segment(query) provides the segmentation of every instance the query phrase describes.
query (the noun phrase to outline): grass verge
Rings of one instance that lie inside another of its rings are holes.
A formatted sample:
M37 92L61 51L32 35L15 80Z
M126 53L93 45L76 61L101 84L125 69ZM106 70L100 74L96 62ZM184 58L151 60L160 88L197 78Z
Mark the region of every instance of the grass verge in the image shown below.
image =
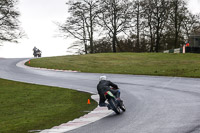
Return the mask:
M93 110L97 105L96 101L91 100L91 104L87 106L87 99L89 99L91 95L87 93L79 92L74 90L66 89L55 87L44 86L40 85L36 85L0 79L0 133L26 133L30 130L36 130L47 129L65 122L72 120L85 114L83 111Z
M188 77L200 77L200 54L174 54L154 53L106 53L102 54L98 54L78 55L70 56L52 57L46 58L32 59L30 64L27 63L25 64L33 67L39 67L55 69L70 70L76 70L81 72L102 73L128 74L141 75L150 75L165 76Z

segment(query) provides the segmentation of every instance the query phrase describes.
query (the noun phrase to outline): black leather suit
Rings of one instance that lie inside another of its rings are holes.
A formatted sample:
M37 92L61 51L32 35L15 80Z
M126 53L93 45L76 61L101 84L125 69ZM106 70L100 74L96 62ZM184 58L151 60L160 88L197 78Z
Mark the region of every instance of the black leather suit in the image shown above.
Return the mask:
M110 81L106 80L102 80L98 83L97 88L97 90L100 97L99 102L99 106L107 106L107 104L105 104L105 100L106 100L104 96L104 93L108 91L111 91L118 99L120 96L120 91L116 90L118 89L118 86ZM110 87L110 86L114 88L112 90Z

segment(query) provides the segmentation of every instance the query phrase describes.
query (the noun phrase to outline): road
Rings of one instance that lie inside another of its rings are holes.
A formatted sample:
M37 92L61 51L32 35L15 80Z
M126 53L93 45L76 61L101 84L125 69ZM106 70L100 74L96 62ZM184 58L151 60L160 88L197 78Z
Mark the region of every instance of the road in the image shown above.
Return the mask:
M83 127L67 132L70 133L200 133L200 79L189 78L171 77L146 76L111 74L106 74L109 79L115 83L118 84L121 89L121 96L127 108L126 112L120 115L113 114L107 117ZM69 88L93 93L97 93L96 88L96 84L98 83L98 79L101 74L72 72L61 72L46 70L26 69L15 66L18 62L25 59L8 59L0 58L0 78L2 78L30 83Z

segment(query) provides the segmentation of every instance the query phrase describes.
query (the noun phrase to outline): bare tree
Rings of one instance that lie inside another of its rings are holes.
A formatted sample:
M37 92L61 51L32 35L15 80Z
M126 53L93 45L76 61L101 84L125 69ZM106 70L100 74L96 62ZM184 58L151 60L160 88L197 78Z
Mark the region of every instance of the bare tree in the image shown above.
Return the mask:
M130 34L134 34L135 31L135 34L136 44L135 49L136 51L141 52L143 51L144 45L147 45L144 47L149 47L150 44L150 47L151 51L153 51L153 45L154 47L153 41L154 43L153 39L156 37L153 38L154 34L153 25L153 10L156 8L151 6L154 6L153 2L150 0L135 0L133 3L133 9L132 7L133 16L132 21L132 33ZM146 41L146 40L148 37L150 41ZM130 36L134 37L133 35ZM143 43L145 42L146 44Z
M156 45L155 51L158 52L159 52L160 48L160 44L161 38L163 34L163 32L167 23L167 22L169 15L170 8L169 5L169 1L167 0L152 0L152 2L153 6L151 7L155 7L153 11L153 26L155 26L156 43Z
M83 42L83 43L85 47L85 53L87 54L89 50L91 52L89 53L94 53L93 46L94 33L94 29L96 24L96 20L98 12L98 0L81 0L83 1L77 0L69 0L69 2L67 4L69 7L68 13L69 12L71 16L67 18L67 21L63 24L59 24L60 30L65 33L67 33L67 37L70 36L71 36ZM89 42L89 45L90 47L87 46L87 42ZM90 49L90 50L88 49L89 47Z
M200 34L200 14L199 15L195 15L191 13L187 10L187 12L185 12L186 18L183 22L183 24L184 28L183 26L186 36L186 40L188 43L189 36L192 34L196 34L194 33ZM199 33L197 33L198 31Z
M87 43L88 39L86 31L85 15L83 9L80 7L82 7L82 3L76 1L70 0L68 1L70 2L66 3L69 7L68 11L70 14L70 16L69 16L64 24L57 23L61 32L62 32L64 37L69 38L67 37L72 37L80 41L81 41L84 46L84 51L87 55ZM70 48L78 46L73 44L73 45L68 48Z
M112 38L112 46L113 52L116 52L116 44L118 43L117 36L117 35L121 33L125 33L126 34L127 29L130 29L131 14L130 10L131 8L131 4L129 0L101 0L100 5L101 10L99 16L99 24L102 28L103 26L105 31L106 30L110 38Z
M15 6L17 4L17 0L0 0L0 40L1 42L5 41L12 42L17 42L17 39L21 38L23 35L19 25L20 23L18 19L18 18L20 14L17 10Z
M183 22L186 21L186 16L185 12L188 10L185 5L187 4L182 0L173 0L172 2L171 0L171 5L170 20L171 21L170 24L174 26L170 28L174 29L170 31L173 31L174 35L174 48L176 48L180 46L179 43L179 39L180 41L182 31L181 31L183 28Z
M142 11L143 16L142 20L145 21L141 24L144 24L147 29L145 33L147 37L151 38L150 39L149 44L150 42L150 51L153 52L155 46L155 51L158 53L161 47L161 41L164 34L162 33L166 31L166 25L168 24L168 20L170 11L170 4L169 0L143 0L142 2L141 0L143 10Z
M140 21L141 15L141 5L140 7L141 3L140 0L135 0L133 3L133 8L132 6L133 10L133 14L132 12L133 18L132 19L134 20L135 26L133 26L137 28L135 28L136 34L136 48L138 48L139 50L140 46L140 37L141 23L141 19Z
M155 8L154 6L156 5L152 4L152 0L144 0L142 1L143 5L142 3L143 13L143 17L145 26L147 29L148 33L146 34L150 39L150 52L153 52L154 51L155 35L154 29L155 29L153 18L153 11Z
M94 53L94 47L93 44L94 46L93 42L94 38L94 33L97 21L97 16L99 12L98 6L99 2L99 0L83 0L83 9L85 12L85 21L87 29L88 37L89 37L90 47L90 53Z

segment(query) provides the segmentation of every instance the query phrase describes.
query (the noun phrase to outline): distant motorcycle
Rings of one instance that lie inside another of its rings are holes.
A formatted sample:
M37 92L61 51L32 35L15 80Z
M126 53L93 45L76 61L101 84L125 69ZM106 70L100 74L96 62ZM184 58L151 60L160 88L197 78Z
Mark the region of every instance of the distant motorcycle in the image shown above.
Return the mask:
M41 53L42 53L38 48L35 52L34 50L33 56L34 54L34 57L41 57Z
M125 106L122 101L117 100L117 98L113 95L111 91L108 91L104 93L104 95L109 104L111 109L117 114L120 114L122 109L123 112L127 111L126 110Z

